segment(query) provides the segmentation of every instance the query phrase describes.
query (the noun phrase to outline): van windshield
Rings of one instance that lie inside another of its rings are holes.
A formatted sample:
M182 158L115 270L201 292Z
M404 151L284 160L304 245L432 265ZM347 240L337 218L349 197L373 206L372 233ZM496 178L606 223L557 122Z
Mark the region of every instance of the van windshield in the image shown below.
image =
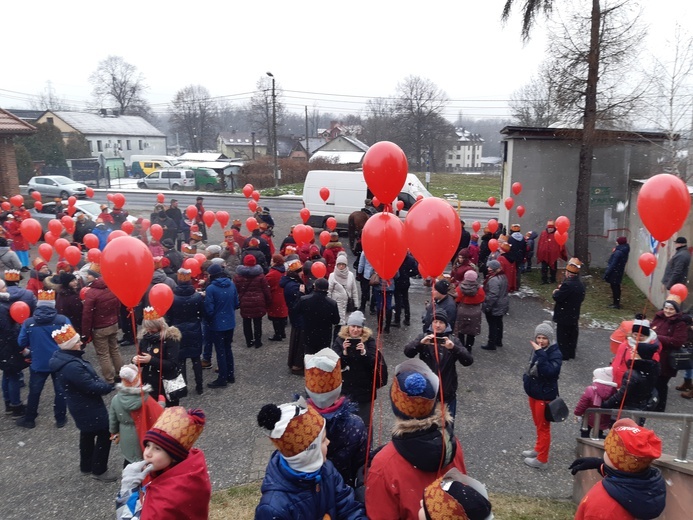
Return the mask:
M432 194L428 191L420 180L416 177L409 176L406 183L410 186L410 190L412 194L413 194L415 198L422 194L424 198L432 197Z

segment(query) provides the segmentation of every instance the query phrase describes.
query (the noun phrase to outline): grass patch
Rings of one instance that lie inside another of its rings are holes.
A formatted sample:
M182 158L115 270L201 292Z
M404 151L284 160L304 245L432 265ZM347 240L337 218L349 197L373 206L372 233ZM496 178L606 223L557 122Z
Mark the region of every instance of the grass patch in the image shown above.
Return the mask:
M507 494L491 493L490 498L493 508L494 515L497 520L535 520L539 518L550 520L572 520L577 508L571 501L529 497ZM212 496L209 520L224 520L230 518L237 520L250 520L254 518L255 508L261 499L260 482L255 482L248 484L234 487L216 492Z

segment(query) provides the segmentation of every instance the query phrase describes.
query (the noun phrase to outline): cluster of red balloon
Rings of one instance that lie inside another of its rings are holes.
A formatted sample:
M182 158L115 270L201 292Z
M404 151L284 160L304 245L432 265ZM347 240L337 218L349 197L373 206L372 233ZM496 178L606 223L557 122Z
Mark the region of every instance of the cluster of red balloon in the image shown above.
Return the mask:
M563 246L567 242L568 238L568 230L570 226L570 221L567 217L563 216L559 216L555 221L556 231L555 235L555 239L557 243Z
M512 184L511 189L514 195L517 196L521 193L522 189L522 185L519 181ZM509 212L513 207L516 201L511 197L506 197L504 200L504 205ZM522 218L525 213L525 207L521 205L518 205L516 210L518 217ZM490 207L494 207L497 201L495 197L490 197L486 200Z

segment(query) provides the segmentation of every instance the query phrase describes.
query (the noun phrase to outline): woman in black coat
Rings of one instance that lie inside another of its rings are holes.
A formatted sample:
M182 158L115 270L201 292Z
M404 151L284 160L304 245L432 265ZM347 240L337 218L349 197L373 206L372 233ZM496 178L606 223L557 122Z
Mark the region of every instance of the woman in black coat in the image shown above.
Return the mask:
M83 302L80 296L81 285L79 280L73 274L65 272L61 272L57 278L56 295L56 309L58 313L67 317L70 321L77 332L81 335L82 331L81 322L82 322Z
M604 273L603 279L610 284L612 293L613 302L609 307L611 308L620 309L621 289L621 284L627 262L629 257L630 247L625 236L617 237L617 245L613 250L609 258L607 267Z

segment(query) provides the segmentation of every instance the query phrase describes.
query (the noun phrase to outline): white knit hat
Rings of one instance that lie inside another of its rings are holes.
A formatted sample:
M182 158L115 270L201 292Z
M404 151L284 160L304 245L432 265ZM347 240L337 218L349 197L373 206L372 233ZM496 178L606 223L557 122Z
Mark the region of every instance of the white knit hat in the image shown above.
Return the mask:
M593 371L593 381L609 386L614 387L618 386L613 380L613 368L609 366L610 367L602 367L598 368Z

